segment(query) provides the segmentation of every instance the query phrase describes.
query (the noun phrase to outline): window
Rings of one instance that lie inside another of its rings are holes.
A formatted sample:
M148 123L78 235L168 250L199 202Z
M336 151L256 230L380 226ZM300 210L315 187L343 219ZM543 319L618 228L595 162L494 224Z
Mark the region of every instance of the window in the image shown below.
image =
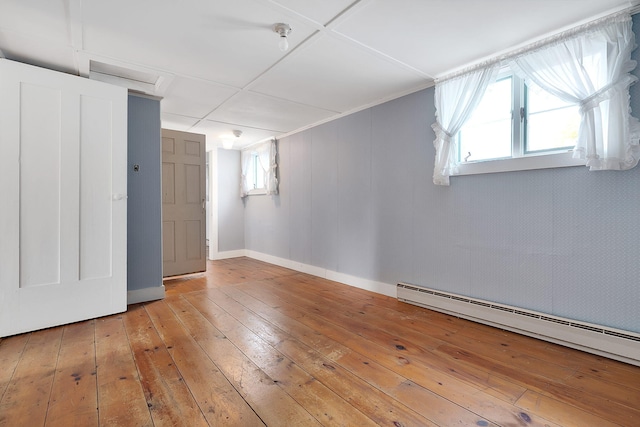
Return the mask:
M250 153L250 163L248 169L247 177L247 181L249 185L249 189L251 194L266 193L264 175L264 171L260 164L259 157L258 153L254 151Z
M450 76L436 83L435 93L436 121L432 126L436 137L434 144L436 149L433 180L436 185L449 185L449 176L577 165L585 165L591 170L627 170L636 166L640 160L639 142L640 122L629 113L629 86L637 79L629 73L637 65L630 57L635 44L630 14L626 11L603 18L554 36L513 53ZM500 67L508 68L514 72L500 75ZM526 86L520 78L540 86Z
M461 164L491 160L515 158L544 154L564 153L572 149L577 141L580 120L579 107L561 100L536 87L526 85L523 80L506 70L498 77L497 81L488 86L482 99L469 119L458 133L458 160Z
M276 140L271 140L266 142L255 145L246 149L242 150L241 155L241 197L258 194L265 194L272 195L278 193L277 166L276 159L277 155L276 148Z

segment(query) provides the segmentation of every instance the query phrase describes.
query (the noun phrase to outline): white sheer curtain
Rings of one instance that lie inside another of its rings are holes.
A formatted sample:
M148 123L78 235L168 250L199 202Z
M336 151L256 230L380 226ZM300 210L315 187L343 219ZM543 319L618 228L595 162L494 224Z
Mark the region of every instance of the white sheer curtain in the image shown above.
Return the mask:
M272 139L256 148L257 156L258 161L264 175L264 182L266 194L271 195L278 194L278 182L276 174L277 174L277 151L276 140Z
M252 159L252 154L251 150L241 150L241 181L240 196L245 197L248 195L249 191L253 189L253 184L249 181L250 170Z
M628 87L638 78L629 74L637 65L631 59L631 52L635 47L631 18L627 13L606 19L582 34L558 41L537 50L531 51L514 58L511 67L526 80L534 83L544 90L565 101L580 105L581 121L577 143L574 149L574 157L586 159L589 170L623 170L633 168L638 162L638 140L640 129L637 120L630 115Z
M433 182L438 185L449 185L449 176L457 171L458 163L456 135L470 117L482 98L488 85L495 80L499 69L499 64L495 63L485 67L443 82L436 85L435 94L436 121L432 126L436 135L434 146L436 150L435 163L433 178Z
M258 182L264 183L264 187L259 189L265 191L267 195L271 195L278 194L277 163L277 144L275 139L250 147L241 151L241 197L246 197L250 191L254 189L254 174L260 174ZM255 158L255 162L256 170L252 170Z

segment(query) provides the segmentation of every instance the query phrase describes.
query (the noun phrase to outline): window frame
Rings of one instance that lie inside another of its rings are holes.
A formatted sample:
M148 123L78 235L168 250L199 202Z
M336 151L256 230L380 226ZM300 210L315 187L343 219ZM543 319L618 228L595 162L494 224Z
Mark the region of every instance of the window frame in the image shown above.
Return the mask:
M253 181L252 182L254 188L250 189L247 193L247 195L267 195L266 183L264 181L262 187L257 187L258 177L258 173L261 168L259 164L259 158L258 160L259 154L255 151L250 151L251 160L249 168L252 170Z
M240 196L243 198L250 195L278 195L278 167L277 160L278 156L277 141L274 137L268 140L257 143L241 150L240 160L241 176L241 187ZM264 178L263 187L256 188L261 181L259 173L263 173Z
M526 151L527 126L528 116L527 89L523 79L516 74L510 67L506 67L498 73L495 82L511 77L512 111L511 130L512 134L511 143L511 157L506 157L473 161L464 161L464 157L460 151L460 143L458 139L458 173L451 173L451 176L456 176L540 169L579 166L586 166L586 159L573 159L573 148L562 148L550 150Z

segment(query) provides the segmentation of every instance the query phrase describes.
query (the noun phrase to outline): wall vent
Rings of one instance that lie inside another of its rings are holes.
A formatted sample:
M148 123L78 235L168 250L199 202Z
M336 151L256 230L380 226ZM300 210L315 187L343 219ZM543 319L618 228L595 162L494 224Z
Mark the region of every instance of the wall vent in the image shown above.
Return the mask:
M444 292L404 283L397 283L398 300L455 316L519 333L632 364L640 366L640 334L550 315L534 311Z
M127 68L97 61L90 60L89 65L89 79L96 80L127 88L130 90L152 95L156 95L160 84L163 78L159 74L146 72Z

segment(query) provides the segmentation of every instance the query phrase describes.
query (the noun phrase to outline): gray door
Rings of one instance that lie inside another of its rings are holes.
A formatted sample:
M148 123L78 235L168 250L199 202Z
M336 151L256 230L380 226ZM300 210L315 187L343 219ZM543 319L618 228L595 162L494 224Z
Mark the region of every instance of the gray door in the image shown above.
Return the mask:
M206 271L206 259L205 248L206 244L205 175L205 135L162 129L162 189L163 211L163 277Z

